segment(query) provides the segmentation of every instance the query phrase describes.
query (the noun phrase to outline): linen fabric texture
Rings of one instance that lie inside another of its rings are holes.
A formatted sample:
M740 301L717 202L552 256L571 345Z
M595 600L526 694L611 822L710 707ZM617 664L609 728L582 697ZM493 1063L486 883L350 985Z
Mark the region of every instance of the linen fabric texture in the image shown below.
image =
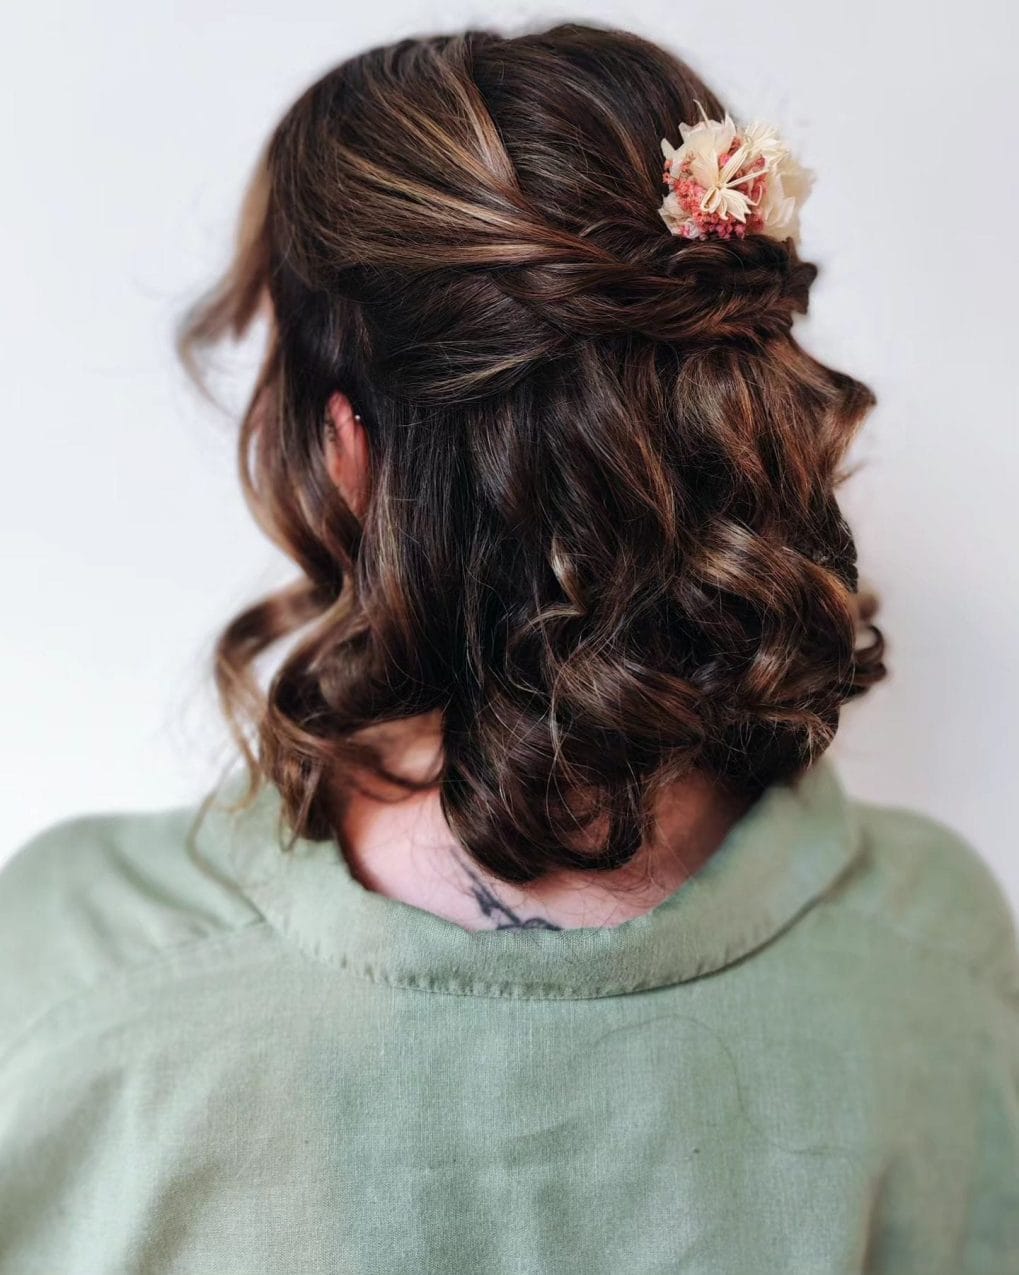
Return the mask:
M827 755L794 782L773 785L739 821L710 860L656 909L610 929L475 931L362 887L334 842L300 840L285 854L276 835L281 796L270 784L240 816L214 806L196 826L197 807L84 814L50 825L22 846L0 874L0 1275L622 1275L849 1275L1015 1275L1019 1270L1019 961L1013 912L995 876L967 840L929 815L851 798Z

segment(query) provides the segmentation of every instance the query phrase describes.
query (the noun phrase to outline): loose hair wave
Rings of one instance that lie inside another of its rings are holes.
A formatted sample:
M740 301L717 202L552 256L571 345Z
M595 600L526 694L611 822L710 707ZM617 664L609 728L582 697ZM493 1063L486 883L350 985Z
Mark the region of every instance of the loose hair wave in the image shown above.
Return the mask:
M836 734L841 706L884 676L882 632L869 622L875 603L859 594L854 540L835 499L844 454L874 398L866 385L811 358L791 333L817 271L788 239L681 240L663 225L660 139L703 108L721 118L723 105L687 65L655 44L622 31L570 23L509 38L485 30L404 40L351 57L314 82L285 113L261 155L244 202L235 257L223 280L181 320L177 348L196 377L201 348L245 333L258 314L270 315L268 348L239 432L243 491L262 528L301 568L297 582L242 611L218 637L213 670L222 705L249 772L248 801L267 780L277 784L294 834L321 840L337 832L332 784L349 793L360 768L409 790L423 785L390 772L362 727L433 712L442 723L442 766L433 778L449 828L475 861L504 882L526 883L561 869L615 870L631 860L648 834L650 802L662 785L699 770L733 792L752 795L796 775L824 752ZM328 478L322 416L335 390L347 393L364 421L371 456L370 501L360 521ZM289 635L297 639L263 691L253 669L259 654Z

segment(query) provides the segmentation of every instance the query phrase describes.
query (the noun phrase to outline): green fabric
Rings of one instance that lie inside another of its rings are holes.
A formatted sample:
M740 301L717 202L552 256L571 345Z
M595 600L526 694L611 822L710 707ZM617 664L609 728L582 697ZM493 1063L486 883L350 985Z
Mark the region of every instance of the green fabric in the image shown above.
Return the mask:
M546 1275L771 1275L884 1272L894 1275L1009 1275L1019 1271L1019 963L1012 912L996 879L970 844L929 816L851 799L827 757L795 784L771 787L698 874L652 912L611 929L471 931L361 887L332 843L299 841L288 857L277 846L278 793L270 786L239 819L213 808L191 836L198 808L90 814L56 823L30 840L0 873L0 1275Z

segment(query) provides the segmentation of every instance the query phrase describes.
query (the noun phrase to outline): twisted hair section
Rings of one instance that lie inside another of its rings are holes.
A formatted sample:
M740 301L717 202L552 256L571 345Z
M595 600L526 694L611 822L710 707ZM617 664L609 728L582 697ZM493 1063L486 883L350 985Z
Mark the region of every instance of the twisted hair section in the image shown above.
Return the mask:
M434 781L452 832L480 865L506 882L524 883L565 868L614 869L630 861L648 835L651 804L663 785L699 770L744 795L796 776L832 743L843 705L884 677L883 637L858 586L855 543L836 499L846 452L874 399L864 384L815 360L792 334L817 271L793 247L765 237L685 242L662 229L659 138L694 116L696 100L717 115L723 106L688 66L661 48L628 33L572 23L509 39L486 31L401 41L345 61L306 90L277 125L250 180L230 269L181 322L179 352L197 376L203 348L244 333L260 313L270 317L266 354L239 433L240 478L255 518L300 570L294 583L240 613L219 636L214 671L223 707L251 774L250 797L267 778L280 787L289 826L312 839L334 835L344 799L365 772L407 789L420 786L389 770L362 728L426 713L441 721L443 750ZM371 457L371 499L359 521L326 474L320 419L333 391L348 393L365 421ZM265 688L254 673L259 656L285 638L292 644Z

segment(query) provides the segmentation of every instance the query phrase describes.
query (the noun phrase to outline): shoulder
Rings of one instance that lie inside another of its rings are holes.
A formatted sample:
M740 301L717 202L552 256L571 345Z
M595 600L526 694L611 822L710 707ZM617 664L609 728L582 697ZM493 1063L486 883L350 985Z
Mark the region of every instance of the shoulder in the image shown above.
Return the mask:
M974 844L955 828L932 815L908 807L851 799L851 808L859 830L859 857L833 897L857 916L863 917L927 955L942 957L1006 992L1019 1006L1019 956L1014 909L999 879Z
M52 823L18 847L0 872L0 1055L53 1009L187 948L206 945L259 921L261 916L236 885L226 854L214 843L198 842L194 834L201 803L150 811L88 812Z

